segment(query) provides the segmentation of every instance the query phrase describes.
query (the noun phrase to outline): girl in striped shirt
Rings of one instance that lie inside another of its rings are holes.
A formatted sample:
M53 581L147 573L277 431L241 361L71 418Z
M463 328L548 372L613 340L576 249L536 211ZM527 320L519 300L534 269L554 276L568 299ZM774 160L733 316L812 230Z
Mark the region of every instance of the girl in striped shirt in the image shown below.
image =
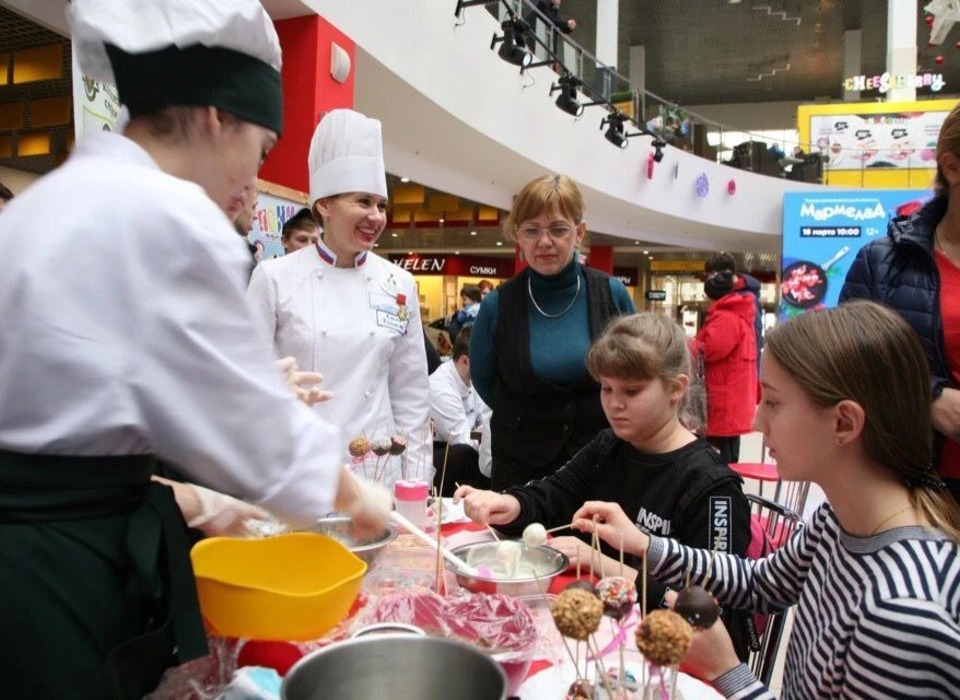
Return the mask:
M762 401L753 426L763 432L784 480L812 480L821 486L828 499L782 549L759 561L680 546L676 541L642 534L614 503L588 502L575 515L575 526L590 531L596 515L599 537L612 544L624 542L625 550L637 555L647 554L651 576L665 583L681 587L689 570L692 582L706 586L723 605L773 613L797 606L785 664L781 698L957 698L960 689L960 508L931 467L928 363L914 332L898 315L872 302L854 302L837 308L796 317L768 332L761 367ZM737 658L721 622L696 635L684 668L712 683L723 696L737 700L774 697Z

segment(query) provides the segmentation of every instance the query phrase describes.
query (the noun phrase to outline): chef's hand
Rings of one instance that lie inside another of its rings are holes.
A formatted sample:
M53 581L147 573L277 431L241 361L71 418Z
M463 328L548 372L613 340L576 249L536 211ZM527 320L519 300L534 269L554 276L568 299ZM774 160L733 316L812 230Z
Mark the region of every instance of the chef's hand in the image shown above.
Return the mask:
M618 504L598 501L588 501L574 513L572 520L572 528L589 533L596 532L603 541L619 550L622 546L624 552L640 556L644 555L649 545L649 537L639 530L633 520L629 518Z
M515 497L487 490L482 490L469 486L460 486L453 494L453 504L464 501L464 514L475 523L495 525L504 525L513 522L520 515L520 503Z
M334 396L331 392L320 390L317 386L323 379L323 374L316 372L301 372L294 357L288 356L277 361L277 365L283 374L292 392L303 402L309 406L328 400Z
M691 646L680 664L681 670L711 684L717 678L740 664L730 637L722 620L718 619L709 629L695 631ZM674 591L668 591L664 596L667 604L672 610L678 594Z
M224 494L194 484L171 481L153 476L154 480L169 486L174 489L174 496L188 526L200 530L208 537L251 537L258 536L257 532L248 525L247 520L268 520L272 517L268 512L256 506Z
M350 517L354 537L358 539L370 539L383 533L386 528L387 520L393 505L393 500L390 494L385 488L374 482L356 477L348 468L342 468L335 503L336 510Z
M931 418L934 428L951 439L960 442L960 390L952 388L944 388L939 398L933 401L931 405Z

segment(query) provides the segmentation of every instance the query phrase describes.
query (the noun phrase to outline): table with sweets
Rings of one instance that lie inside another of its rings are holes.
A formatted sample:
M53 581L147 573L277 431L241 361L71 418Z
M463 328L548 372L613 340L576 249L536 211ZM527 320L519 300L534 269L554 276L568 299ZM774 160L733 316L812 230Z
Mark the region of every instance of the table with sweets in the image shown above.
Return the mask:
M274 669L281 677L298 660L310 652L344 640L365 627L383 621L383 609L397 609L396 599L421 597L436 608L438 584L447 602L460 601L485 594L472 594L459 586L455 575L443 566L441 580L437 575L437 552L412 536L402 532L375 561L366 574L360 594L348 617L322 638L311 642L243 640L210 636L211 655L170 670L159 688L147 700L180 700L218 698L239 669L255 667ZM530 647L507 658L518 663L500 663L507 673L510 697L525 700L563 700L574 682L583 677L598 686L598 697L608 697L591 652L600 651L600 664L612 688L623 658L628 688L638 688L614 697L698 700L716 700L722 697L712 687L678 671L674 688L672 670L661 680L636 648L633 635L641 617L638 605L619 622L604 617L591 645L560 637L549 608L558 595L578 577L572 568L552 578L546 591L516 599L530 610L539 635ZM487 529L468 520L444 498L448 510L440 530L443 543L450 549L469 544L493 541L493 534ZM247 696L273 700L280 697L266 692ZM433 629L426 632L457 637L448 630ZM648 691L645 696L639 688L646 679ZM511 600L504 608L517 609ZM451 682L456 682L456 673L451 673Z

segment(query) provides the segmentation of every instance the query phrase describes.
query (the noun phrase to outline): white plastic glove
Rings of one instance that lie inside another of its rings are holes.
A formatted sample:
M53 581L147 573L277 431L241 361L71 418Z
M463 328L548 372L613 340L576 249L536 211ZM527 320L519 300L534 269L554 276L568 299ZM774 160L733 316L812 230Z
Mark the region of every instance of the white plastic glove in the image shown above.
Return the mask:
M201 507L199 513L190 518L187 522L188 527L200 529L207 536L255 537L260 535L257 531L249 527L246 521L249 519L266 521L271 519L271 515L262 508L227 495L193 484L187 484L194 490Z
M323 379L323 374L316 372L303 372L299 371L296 359L290 355L277 361L277 365L283 374L292 392L302 401L309 406L331 399L334 395L330 392L320 390L317 386Z
M342 471L335 505L339 511L351 518L353 533L359 540L376 536L383 532L386 527L387 519L393 506L393 500L389 491L377 483L357 477L346 467Z

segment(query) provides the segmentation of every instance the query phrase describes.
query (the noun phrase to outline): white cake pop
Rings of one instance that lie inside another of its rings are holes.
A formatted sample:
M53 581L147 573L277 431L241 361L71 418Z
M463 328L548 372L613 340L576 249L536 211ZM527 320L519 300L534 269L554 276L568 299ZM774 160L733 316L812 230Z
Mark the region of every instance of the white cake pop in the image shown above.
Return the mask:
M523 541L527 546L536 547L545 544L547 537L546 528L540 523L531 523L524 529L522 537Z

